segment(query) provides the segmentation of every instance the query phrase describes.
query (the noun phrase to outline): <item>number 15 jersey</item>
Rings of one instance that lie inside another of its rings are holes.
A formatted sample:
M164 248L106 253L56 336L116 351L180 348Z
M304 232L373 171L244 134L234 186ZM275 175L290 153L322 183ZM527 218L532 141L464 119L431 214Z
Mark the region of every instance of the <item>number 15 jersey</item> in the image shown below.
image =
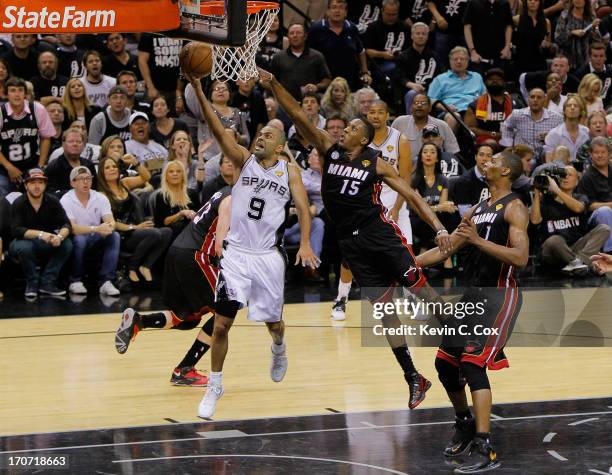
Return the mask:
M281 244L287 212L287 206L291 198L289 185L288 168L287 162L280 160L273 166L267 169L262 166L254 155L251 155L244 164L237 181L232 190L231 225L226 241L231 245L251 250L267 250Z

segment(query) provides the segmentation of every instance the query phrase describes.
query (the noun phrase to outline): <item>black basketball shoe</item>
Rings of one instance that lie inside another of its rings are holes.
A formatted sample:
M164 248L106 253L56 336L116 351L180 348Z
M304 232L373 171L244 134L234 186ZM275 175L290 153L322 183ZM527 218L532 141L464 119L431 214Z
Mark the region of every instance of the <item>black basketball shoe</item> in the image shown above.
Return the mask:
M497 460L497 455L495 451L488 440L477 437L475 437L465 462L458 466L454 471L455 474L467 474L482 473L494 470L500 467L501 463Z
M409 373L404 374L405 379L409 386L410 396L408 408L413 409L415 408L424 400L426 391L431 387L431 382L424 377L420 373L416 373L407 374Z
M450 443L446 447L443 452L444 456L450 459L467 454L472 445L474 437L476 432L475 419L471 417L468 419L463 419L455 418L454 433Z

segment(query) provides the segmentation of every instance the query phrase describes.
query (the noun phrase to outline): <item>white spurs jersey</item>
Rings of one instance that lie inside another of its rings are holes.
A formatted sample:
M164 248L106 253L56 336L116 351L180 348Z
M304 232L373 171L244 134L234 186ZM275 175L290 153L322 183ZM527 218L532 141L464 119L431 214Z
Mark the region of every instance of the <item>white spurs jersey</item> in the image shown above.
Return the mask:
M230 229L227 238L228 244L249 250L261 251L270 249L282 242L283 232L283 227L286 217L287 204L291 199L288 174L287 162L280 160L273 167L266 169L260 164L255 156L251 155L244 164L237 182L232 188L231 217Z
M399 142L401 134L398 130L387 126L387 136L384 142L380 145L376 145L372 142L369 146L377 150L381 151L382 158L390 164L399 172L398 166L399 160ZM386 207L388 208L394 204L397 197L397 192L390 188L387 184L383 182L383 186L381 192L381 200Z

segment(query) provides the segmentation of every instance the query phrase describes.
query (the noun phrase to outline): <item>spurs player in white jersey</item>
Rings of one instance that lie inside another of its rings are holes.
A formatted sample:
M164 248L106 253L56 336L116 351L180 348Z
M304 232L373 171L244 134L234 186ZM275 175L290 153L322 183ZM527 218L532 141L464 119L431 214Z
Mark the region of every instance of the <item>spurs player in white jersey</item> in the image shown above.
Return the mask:
M285 269L285 255L280 247L286 213L286 206L293 197L301 228L301 239L296 262L316 268L320 262L310 247L310 233L311 221L306 194L298 167L279 159L279 153L283 151L286 140L285 133L268 125L262 128L256 141L253 154L238 144L233 137L225 133L223 125L203 93L200 80L191 80L204 118L220 146L224 155L231 159L238 175L232 190L232 204L230 229L224 244L215 298L215 320L211 346L211 371L207 390L198 408L198 416L207 418L214 414L217 401L223 394L222 370L228 347L228 333L239 309L248 306L248 319L265 322L272 338L272 360L270 372L273 381L280 382L287 371L287 362L282 315Z
M395 129L387 126L389 116L387 104L381 100L376 100L372 104L367 114L367 118L374 127L375 135L370 147L381 151L382 158L391 164L403 179L409 182L412 171L411 149L408 139ZM412 244L412 232L409 211L403 198L395 191L384 183L380 197L383 204L387 209L389 217L397 222L408 244Z

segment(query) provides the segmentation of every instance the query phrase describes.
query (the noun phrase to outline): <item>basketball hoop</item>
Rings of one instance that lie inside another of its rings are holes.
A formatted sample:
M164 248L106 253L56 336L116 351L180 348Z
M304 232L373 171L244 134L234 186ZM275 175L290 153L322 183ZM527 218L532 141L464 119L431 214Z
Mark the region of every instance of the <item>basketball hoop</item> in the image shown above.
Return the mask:
M237 46L232 46L221 44L213 44L213 66L210 78L222 81L246 80L258 76L255 58L258 47L270 28L275 16L279 11L279 3L261 1L247 1L246 34L244 44ZM221 29L227 28L225 1L207 1L192 0L183 3L183 10L181 16L181 29L203 32L212 31L216 28Z

